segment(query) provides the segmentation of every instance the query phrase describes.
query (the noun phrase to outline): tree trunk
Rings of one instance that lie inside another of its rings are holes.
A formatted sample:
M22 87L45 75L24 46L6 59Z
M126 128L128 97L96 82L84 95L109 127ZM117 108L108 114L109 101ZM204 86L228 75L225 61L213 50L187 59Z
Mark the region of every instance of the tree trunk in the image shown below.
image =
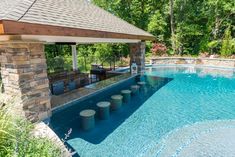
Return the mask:
M176 51L175 36L175 32L174 19L174 0L170 0L170 16L171 30L172 45L172 49L175 54Z
M218 11L218 1L216 1L216 5L215 12L216 15L215 20L215 25L213 33L213 36L214 40L217 40L218 33L220 25L220 23Z

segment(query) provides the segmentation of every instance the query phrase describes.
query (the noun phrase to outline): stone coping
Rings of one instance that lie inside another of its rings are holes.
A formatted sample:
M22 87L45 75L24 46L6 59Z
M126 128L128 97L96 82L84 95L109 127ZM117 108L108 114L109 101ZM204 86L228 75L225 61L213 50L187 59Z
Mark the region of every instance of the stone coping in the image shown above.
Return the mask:
M158 58L153 58L150 60L152 65L172 65L170 64L177 65L196 65L209 66L216 67L231 68L235 68L235 59L231 59L217 58L201 58L183 57L160 57Z
M151 58L151 60L163 60L167 59L165 60L170 59L182 59L195 60L199 59L206 60L213 60L228 61L235 61L235 59L231 59L221 58L211 58L197 57L158 57L156 58Z

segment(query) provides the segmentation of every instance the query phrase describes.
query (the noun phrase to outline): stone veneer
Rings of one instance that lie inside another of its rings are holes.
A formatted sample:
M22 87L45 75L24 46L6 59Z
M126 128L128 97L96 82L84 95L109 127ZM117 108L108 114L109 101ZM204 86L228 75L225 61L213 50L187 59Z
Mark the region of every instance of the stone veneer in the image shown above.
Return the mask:
M44 51L44 43L40 42L20 41L12 41L0 42L1 69L1 73L4 89L4 93L9 96L16 97L20 97L20 102L17 103L22 105L21 109L24 111L26 117L33 121L38 121L48 117L50 114L51 107L49 93L49 84L47 74L47 68L45 56Z
M150 62L154 65L163 64L192 64L196 65L213 66L222 67L235 68L235 59L230 59L212 58L193 58L175 57L160 57L158 58L152 58Z
M138 72L141 73L145 71L145 52L146 44L143 40L142 42L130 44L130 63L131 65L134 61L137 64L138 68Z

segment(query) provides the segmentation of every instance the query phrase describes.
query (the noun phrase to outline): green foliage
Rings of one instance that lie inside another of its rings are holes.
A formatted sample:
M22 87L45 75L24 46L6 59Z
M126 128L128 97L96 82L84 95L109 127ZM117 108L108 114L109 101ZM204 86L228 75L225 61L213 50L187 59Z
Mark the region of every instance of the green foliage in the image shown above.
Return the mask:
M170 1L165 1L161 0L157 1L147 0L144 1L140 0L109 0L111 1L103 0L92 0L95 4L131 23L138 27L150 32L156 36L158 40L165 43L169 48L171 43L175 42L176 52L179 54L189 54L194 55L198 54L202 51L209 51L212 53L220 53L221 45L222 44L218 42L215 46L215 41L221 41L224 35L226 29L230 24L233 28L235 25L234 21L235 13L235 4L234 0L174 0L173 12L175 32L175 36L171 36L170 19ZM233 32L231 35L234 40L234 34ZM148 51L151 49L147 46ZM173 50L168 50L171 52Z
M230 27L228 27L225 31L224 38L222 42L221 53L221 55L227 57L231 55L232 55L232 54L234 51L234 45L233 41L235 40L232 39Z
M161 0L92 0L93 3L126 21L138 27L155 35L158 41L166 45L170 54L183 55L197 55L201 52L208 52L212 54L218 54L222 53L226 56L231 55L234 51L234 44L235 35L234 31L235 25L235 4L234 0L170 0L174 2L173 9L173 16L174 21L173 25L175 34L172 36L171 27L170 1ZM118 61L122 57L127 57L129 53L129 49L128 44L100 44L90 45L78 45L78 60L80 71L89 71L91 63L99 63L106 62L103 64L110 64L114 58ZM51 71L56 71L56 69L61 69L63 64L66 70L71 70L72 66L71 53L71 46L67 45L46 45L46 54L47 58L53 58L48 62L48 66ZM225 32L230 25L231 35L229 45L231 50L228 54L228 41L226 45ZM59 63L53 59L58 56L64 59L64 63L60 62L61 64L56 67ZM146 48L146 53L151 53L151 43L147 43ZM173 49L171 45L174 45L174 51Z
M65 70L67 71L71 71L72 69L72 60L71 56L66 55L64 56L57 56L53 58L51 57L47 58L47 62L48 72L51 73L56 72L60 72Z
M104 63L106 61L112 61L113 59L113 55L114 57L112 50L112 48L110 44L97 44L95 45L96 51L96 55L99 59L101 63Z
M159 10L157 11L156 11L154 15L151 18L150 16L150 21L148 25L148 31L158 37L156 38L160 41L164 41L164 35L166 31L166 28L167 24L163 16L160 12Z
M220 43L220 41L216 40L214 40L212 41L207 44L208 48L213 49L218 47Z
M34 127L34 125L24 119L17 119L14 115L14 119L9 112L10 108L3 107L3 104L0 104L0 156L3 157L60 157L62 154L61 150L56 146L49 139L43 138L37 138L33 137L31 132ZM6 104L7 106L11 104Z

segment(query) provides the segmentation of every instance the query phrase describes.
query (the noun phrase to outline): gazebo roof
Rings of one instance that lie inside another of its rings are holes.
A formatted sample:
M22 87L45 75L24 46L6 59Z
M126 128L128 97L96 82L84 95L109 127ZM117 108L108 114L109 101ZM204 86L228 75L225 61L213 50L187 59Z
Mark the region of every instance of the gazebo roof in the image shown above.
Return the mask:
M134 26L85 0L0 0L0 35L19 35L27 39L37 39L49 42L108 42L106 41L115 42L135 42L141 40L155 40L154 36Z

